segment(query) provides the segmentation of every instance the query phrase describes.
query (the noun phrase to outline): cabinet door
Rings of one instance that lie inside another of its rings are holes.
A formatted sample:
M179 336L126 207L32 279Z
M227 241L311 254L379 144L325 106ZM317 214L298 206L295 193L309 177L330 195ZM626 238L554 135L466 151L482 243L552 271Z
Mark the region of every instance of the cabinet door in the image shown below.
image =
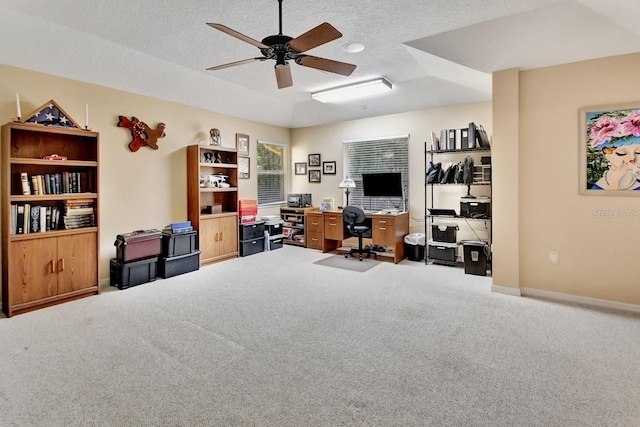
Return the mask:
M44 298L54 296L58 293L57 288L57 241L55 237L16 241L10 244L10 268L9 283L10 305L14 305L38 300Z
M339 214L325 214L324 219L324 238L332 240L343 240L344 236L343 231L343 225L342 216Z
M235 216L229 216L227 217L222 217L218 219L219 223L218 227L219 231L219 250L218 255L226 255L238 252L238 228L237 224L238 220Z
M219 236L217 226L218 222L217 218L208 218L204 219L200 219L200 224L199 233L201 257L204 260L213 258L218 254Z
M379 245L390 247L395 247L395 223L394 219L386 218L374 218L372 226L373 226L372 235L373 243Z
M83 289L97 285L97 246L95 233L86 233L57 237L57 260L58 286L58 294L69 292L76 290Z

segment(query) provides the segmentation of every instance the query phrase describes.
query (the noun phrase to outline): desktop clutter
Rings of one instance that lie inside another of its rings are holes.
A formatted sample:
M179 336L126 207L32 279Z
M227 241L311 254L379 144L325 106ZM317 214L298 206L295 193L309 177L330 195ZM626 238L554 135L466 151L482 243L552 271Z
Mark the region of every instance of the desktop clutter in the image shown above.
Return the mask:
M162 278L167 278L199 269L200 261L200 252L197 247L197 233L193 228L190 221L171 223L161 231L156 229L140 230L117 235L114 245L116 249L116 257L110 260L110 285L122 290L134 286L155 281L158 275Z

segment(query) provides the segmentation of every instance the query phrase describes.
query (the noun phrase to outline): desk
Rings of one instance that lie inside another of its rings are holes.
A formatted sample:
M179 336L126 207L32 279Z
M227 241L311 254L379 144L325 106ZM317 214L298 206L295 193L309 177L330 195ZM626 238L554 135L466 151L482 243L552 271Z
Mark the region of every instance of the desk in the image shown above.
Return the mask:
M372 244L384 246L393 250L393 255L394 263L398 263L405 258L404 249L404 236L409 233L409 216L408 212L403 212L395 214L385 214L381 213L365 212L365 217L371 221L371 234ZM342 246L342 241L346 238L352 237L346 228L342 218L342 211L326 211L322 213L322 253L332 251Z

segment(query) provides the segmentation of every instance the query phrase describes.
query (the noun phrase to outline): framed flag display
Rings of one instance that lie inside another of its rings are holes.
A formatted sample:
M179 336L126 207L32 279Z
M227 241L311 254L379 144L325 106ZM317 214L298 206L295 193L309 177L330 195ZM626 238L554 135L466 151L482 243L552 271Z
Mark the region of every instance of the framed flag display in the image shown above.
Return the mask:
M50 126L57 126L73 128L80 128L82 127L68 115L54 100L50 100L28 115L24 118L24 123L40 124Z

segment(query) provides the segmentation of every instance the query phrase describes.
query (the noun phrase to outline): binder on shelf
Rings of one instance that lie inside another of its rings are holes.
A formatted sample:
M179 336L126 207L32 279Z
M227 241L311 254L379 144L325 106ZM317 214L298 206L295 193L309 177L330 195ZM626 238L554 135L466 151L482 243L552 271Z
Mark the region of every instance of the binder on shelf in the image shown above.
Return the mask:
M462 128L461 130L460 128L461 144L461 149L468 149L469 147L469 128Z
M456 129L449 129L448 132L448 140L447 149L450 150L455 150L456 148Z

